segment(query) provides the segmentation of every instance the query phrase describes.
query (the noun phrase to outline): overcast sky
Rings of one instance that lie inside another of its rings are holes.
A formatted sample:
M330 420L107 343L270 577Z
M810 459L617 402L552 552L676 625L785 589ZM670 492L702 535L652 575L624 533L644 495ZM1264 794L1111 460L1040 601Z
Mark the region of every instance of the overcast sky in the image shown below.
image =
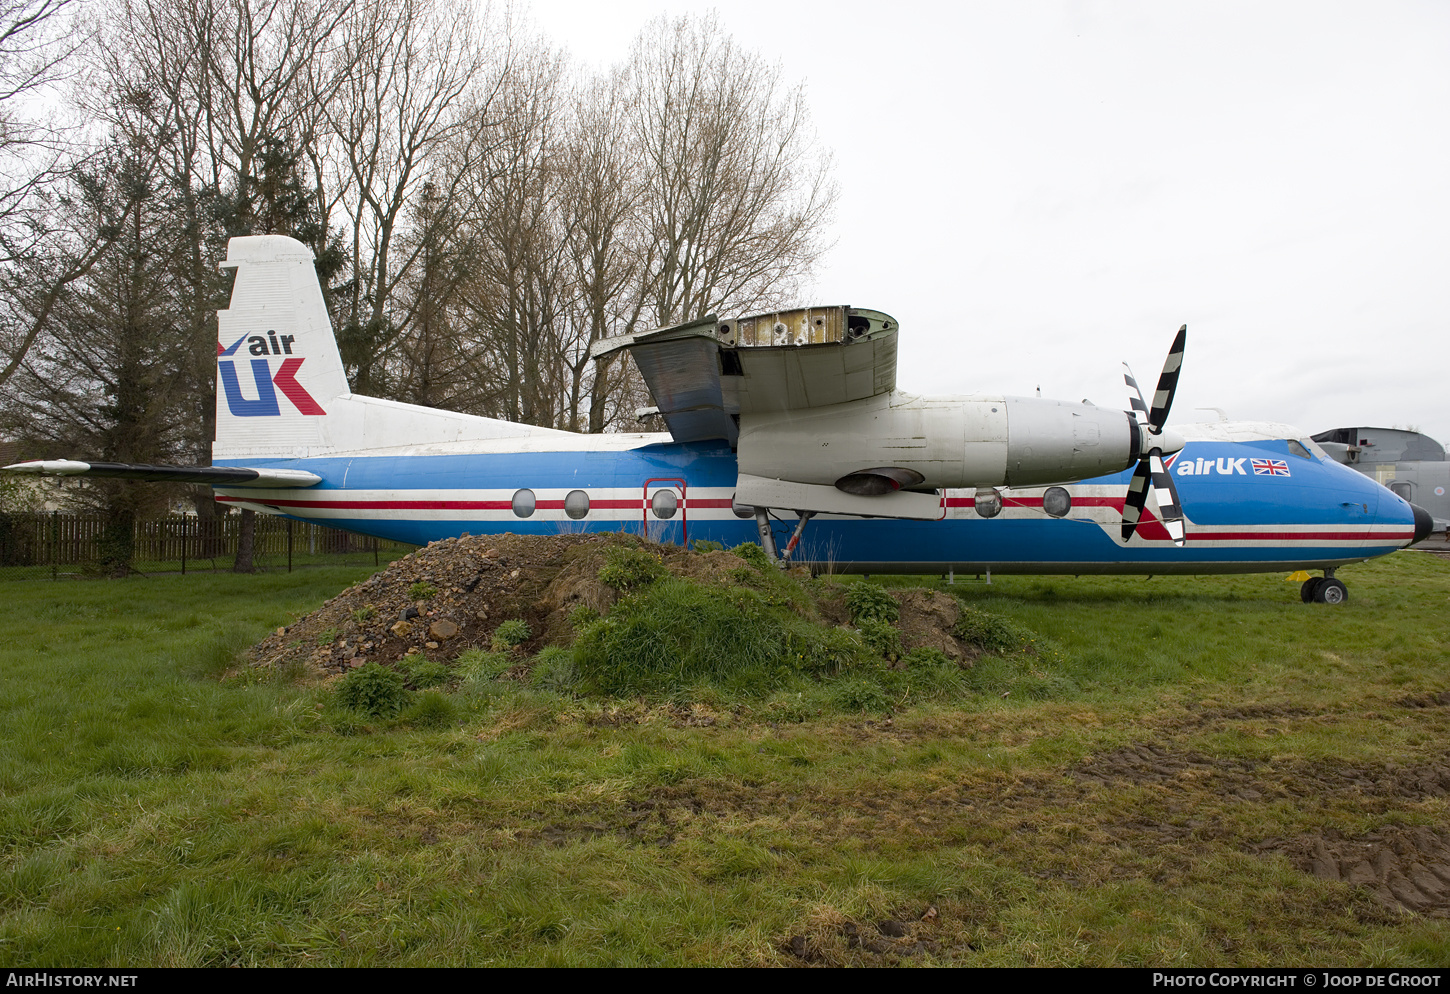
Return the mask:
M1343 425L1410 425L1450 441L1450 2L1154 2L1047 0L956 3L636 0L535 0L529 13L545 35L585 65L622 61L636 32L655 16L717 11L723 29L804 84L820 141L834 154L840 197L830 249L806 303L844 303L887 311L901 321L899 388L919 393L1008 392L1126 406L1119 364L1128 360L1149 391L1177 326L1189 324L1188 351L1172 422L1213 419L1194 407L1220 407L1234 418L1279 420L1313 432Z

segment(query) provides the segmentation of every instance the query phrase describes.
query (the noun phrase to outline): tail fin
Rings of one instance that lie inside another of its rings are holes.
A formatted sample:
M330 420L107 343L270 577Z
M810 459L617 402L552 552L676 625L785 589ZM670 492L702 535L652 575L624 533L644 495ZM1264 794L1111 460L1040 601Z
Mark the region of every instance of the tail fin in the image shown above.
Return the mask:
M349 396L349 389L315 269L311 250L289 237L270 235L231 239L224 266L238 269L229 309L219 312L218 375L214 459L306 457L329 448L328 415L335 404Z
M445 445L454 447L520 437L569 435L555 430L351 394L309 248L288 237L271 235L233 238L224 266L238 268L229 310L219 311L218 375L214 463L246 464L264 460L291 460L389 448Z

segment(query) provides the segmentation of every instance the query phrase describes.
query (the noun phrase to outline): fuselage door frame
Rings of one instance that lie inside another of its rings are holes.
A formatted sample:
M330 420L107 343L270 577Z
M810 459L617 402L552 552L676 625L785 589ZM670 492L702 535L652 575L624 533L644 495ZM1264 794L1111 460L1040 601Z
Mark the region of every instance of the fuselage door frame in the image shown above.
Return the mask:
M682 477L649 478L643 483L642 506L642 533L647 540L651 538L650 525L653 516L657 525L675 525L673 512L667 518L656 514L654 505L658 495L667 490L675 495L675 505L678 515L678 524L680 528L680 545L685 548L688 544L687 515L687 481ZM657 535L665 530L658 529Z

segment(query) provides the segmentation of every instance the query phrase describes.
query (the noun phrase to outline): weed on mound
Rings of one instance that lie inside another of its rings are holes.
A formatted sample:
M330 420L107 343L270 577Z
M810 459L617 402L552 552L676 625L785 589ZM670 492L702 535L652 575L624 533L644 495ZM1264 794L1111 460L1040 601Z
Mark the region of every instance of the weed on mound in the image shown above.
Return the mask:
M447 540L418 551L270 637L253 650L259 665L304 665L344 675L334 696L337 729L355 731L360 721L426 726L448 721L439 693L492 693L502 688L583 698L723 699L770 702L766 710L792 721L827 707L848 712L883 711L914 702L987 695L1041 698L1068 687L1061 649L1021 625L966 606L943 591L816 579L803 570L780 570L753 543L729 551L707 545L692 549L653 545L626 535L527 537L507 535ZM815 705L788 706L792 694Z

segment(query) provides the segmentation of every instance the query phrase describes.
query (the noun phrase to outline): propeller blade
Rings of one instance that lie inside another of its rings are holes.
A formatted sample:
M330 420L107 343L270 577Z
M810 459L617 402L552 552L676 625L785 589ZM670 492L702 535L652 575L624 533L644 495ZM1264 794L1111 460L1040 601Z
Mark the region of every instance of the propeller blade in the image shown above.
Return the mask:
M1148 420L1155 434L1161 430L1166 422L1174 397L1184 354L1186 339L1186 324L1180 328L1171 347L1158 382L1153 404Z
M1176 546L1181 547L1185 544L1185 532L1182 513L1175 485L1164 464L1161 452L1155 449L1150 452L1148 460L1151 474L1154 496L1162 522Z
M1161 519L1175 545L1181 547L1185 542L1185 527L1176 487L1164 464L1161 435L1172 405L1184 356L1186 337L1186 323L1179 330L1170 349L1155 391L1153 405L1150 409L1129 366L1124 363L1124 378L1128 389L1133 418L1139 427L1143 450L1130 481L1123 508L1122 533L1124 542L1130 541L1139 526L1151 490Z
M1140 460L1130 481L1123 509L1122 528L1122 538L1125 543L1132 538L1141 519L1147 496L1150 480L1150 467L1147 459Z
M1148 408L1145 402L1140 388L1128 364L1124 362L1124 380L1129 389L1129 400L1135 420L1141 425L1148 423Z

